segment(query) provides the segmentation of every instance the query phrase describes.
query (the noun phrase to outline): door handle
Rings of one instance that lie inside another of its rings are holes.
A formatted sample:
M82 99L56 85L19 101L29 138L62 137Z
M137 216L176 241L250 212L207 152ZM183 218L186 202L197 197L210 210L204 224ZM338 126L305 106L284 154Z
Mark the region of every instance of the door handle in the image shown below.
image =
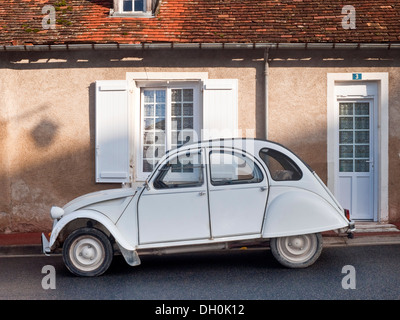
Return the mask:
M198 193L200 194L198 195L202 196L206 195L206 192L204 191L202 191Z
M261 187L260 188L261 191L265 191L269 188L265 186Z

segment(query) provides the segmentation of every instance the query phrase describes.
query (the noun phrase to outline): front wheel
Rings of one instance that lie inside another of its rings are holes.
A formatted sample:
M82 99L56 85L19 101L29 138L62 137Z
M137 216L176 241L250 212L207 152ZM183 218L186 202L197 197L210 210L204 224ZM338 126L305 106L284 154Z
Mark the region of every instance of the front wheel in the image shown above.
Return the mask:
M82 228L76 230L70 234L64 242L63 251L63 257L66 267L74 274L80 276L97 276L103 274L109 267L113 258L113 249L109 240L105 234L98 229L90 228Z
M274 238L270 239L270 245L271 251L276 260L283 265L290 268L305 268L313 264L317 260L321 253L322 249L322 237L320 233L315 234L297 235L293 236Z

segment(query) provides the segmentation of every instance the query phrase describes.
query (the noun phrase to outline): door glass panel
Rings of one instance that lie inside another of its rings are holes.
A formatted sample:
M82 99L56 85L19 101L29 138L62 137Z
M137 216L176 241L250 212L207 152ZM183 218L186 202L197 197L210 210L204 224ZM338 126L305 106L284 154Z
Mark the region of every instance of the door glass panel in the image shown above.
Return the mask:
M369 103L355 103L355 114L358 115L369 115Z
M222 151L212 151L210 154L210 167L211 183L214 185L227 185L243 183L258 183L263 180L263 176L259 167L250 159L244 155L236 153L225 153Z
M353 172L353 160L340 160L340 172Z
M355 120L355 128L358 129L369 129L369 117L356 117Z
M178 156L173 158L166 164L160 169L160 172L154 182L154 186L156 189L177 188L193 187L197 187L202 186L204 181L203 172L203 167L201 163L201 153L199 152L193 153L181 154Z
M370 168L369 164L370 162L370 112L370 103L339 103L339 172L369 172Z

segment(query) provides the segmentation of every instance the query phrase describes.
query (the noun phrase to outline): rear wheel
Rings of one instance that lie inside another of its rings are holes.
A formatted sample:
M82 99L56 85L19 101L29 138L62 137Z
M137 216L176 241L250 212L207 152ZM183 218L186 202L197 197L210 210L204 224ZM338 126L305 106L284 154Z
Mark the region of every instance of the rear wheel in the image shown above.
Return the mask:
M320 233L314 234L298 235L285 237L273 238L270 241L271 252L278 262L287 267L292 268L304 268L310 266L317 260L321 253L322 249L322 237Z
M80 276L97 276L103 274L109 267L113 258L113 248L107 236L100 230L92 228L82 228L76 230L70 234L64 242L63 251L63 256L64 262L68 269L74 274Z

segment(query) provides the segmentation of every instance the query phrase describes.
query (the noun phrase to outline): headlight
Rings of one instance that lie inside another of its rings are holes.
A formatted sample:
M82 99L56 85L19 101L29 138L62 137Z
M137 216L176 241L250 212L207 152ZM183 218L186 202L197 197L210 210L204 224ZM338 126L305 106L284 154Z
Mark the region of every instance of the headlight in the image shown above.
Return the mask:
M55 220L55 219L59 219L63 216L64 212L65 211L61 208L56 206L53 206L50 211L50 214L51 218Z

